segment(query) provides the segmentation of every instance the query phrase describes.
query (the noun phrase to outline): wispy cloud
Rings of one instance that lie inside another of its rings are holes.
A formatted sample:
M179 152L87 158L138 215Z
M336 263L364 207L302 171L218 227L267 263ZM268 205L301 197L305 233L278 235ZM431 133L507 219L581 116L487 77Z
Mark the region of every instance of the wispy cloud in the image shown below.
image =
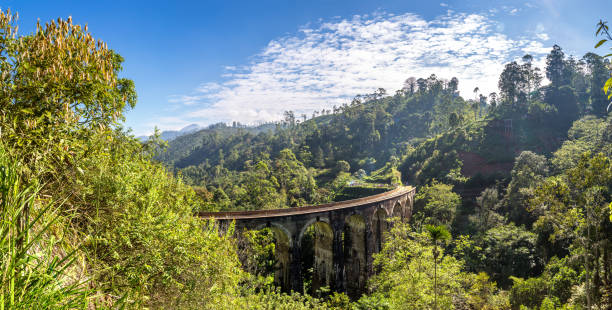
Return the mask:
M541 23L539 23L536 25L535 34L539 39L544 41L549 40L549 37L547 33L545 33L545 28L543 24Z
M284 110L292 110L299 114L343 104L358 94L370 93L379 87L385 88L390 93L401 87L403 81L409 77L427 77L433 73L442 78L459 77L459 90L468 97L476 85L486 94L497 90L497 81L505 63L528 53L539 59L549 50L543 44L544 37L528 38L511 38L499 32L499 24L487 16L474 14L450 13L430 21L413 14L394 15L379 13L305 26L298 33L271 41L252 61L246 68L226 67L227 73L221 83L204 83L191 93L169 97L169 102L184 105L183 113L167 121L178 127L177 118L184 120L184 125L190 123L208 124L220 121L239 121L247 123L280 119Z

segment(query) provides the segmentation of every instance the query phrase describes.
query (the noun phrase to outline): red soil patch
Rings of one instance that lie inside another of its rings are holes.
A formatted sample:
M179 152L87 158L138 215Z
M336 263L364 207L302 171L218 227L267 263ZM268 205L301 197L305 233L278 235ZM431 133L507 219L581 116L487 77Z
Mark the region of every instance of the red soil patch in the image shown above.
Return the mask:
M457 153L459 158L463 163L461 171L464 176L471 177L479 173L483 175L489 175L498 172L509 172L513 167L513 162L501 163L488 163L486 159L477 154L472 152L467 152L461 151Z

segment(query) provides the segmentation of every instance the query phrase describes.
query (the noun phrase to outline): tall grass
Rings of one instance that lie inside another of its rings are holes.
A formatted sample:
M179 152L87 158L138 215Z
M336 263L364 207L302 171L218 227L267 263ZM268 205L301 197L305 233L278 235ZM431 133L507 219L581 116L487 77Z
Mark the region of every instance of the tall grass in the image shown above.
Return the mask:
M65 253L59 249L59 242L52 237L48 228L59 218L55 213L54 204L49 202L43 203L36 198L40 188L35 182L23 183L19 175L18 164L9 157L4 149L0 144L0 310L9 309L82 309L88 306L88 292L82 282L75 281L68 276L69 267L74 264L75 252Z

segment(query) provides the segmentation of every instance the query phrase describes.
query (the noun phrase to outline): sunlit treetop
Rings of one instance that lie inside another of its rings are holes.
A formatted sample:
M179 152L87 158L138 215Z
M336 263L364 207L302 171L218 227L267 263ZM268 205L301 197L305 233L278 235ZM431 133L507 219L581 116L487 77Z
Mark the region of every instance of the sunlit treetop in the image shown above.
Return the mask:
M20 122L14 129L18 131L32 129L42 124L55 126L66 125L78 125L106 127L121 119L126 105L132 108L137 100L132 81L118 77L123 59L107 47L104 42L94 39L87 30L87 26L73 25L71 16L67 20L59 19L42 25L38 21L35 33L28 35L18 35L17 16L8 10L0 13L0 66L2 70L0 85L1 97L0 106L5 113L3 117L10 115Z

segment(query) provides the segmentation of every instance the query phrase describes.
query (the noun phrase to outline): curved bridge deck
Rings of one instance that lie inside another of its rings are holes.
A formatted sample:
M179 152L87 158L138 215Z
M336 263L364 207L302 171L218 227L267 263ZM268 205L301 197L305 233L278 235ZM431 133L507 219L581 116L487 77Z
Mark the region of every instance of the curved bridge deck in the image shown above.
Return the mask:
M203 218L211 218L221 220L234 220L257 219L289 216L311 214L351 208L384 201L402 196L415 191L414 187L408 186L402 186L393 190L379 194L355 199L318 205L280 209L266 210L238 211L212 212L200 212L198 215Z

